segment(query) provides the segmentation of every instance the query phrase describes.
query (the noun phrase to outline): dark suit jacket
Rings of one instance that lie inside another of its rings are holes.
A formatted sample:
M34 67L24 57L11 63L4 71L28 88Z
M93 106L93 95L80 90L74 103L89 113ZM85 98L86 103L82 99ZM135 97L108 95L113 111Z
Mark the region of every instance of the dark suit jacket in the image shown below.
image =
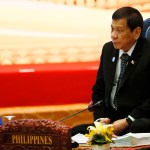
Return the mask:
M117 119L121 119L128 116L130 114L132 117L137 118L150 118L150 43L145 39L141 37L138 40L134 50L128 63L127 69L123 79L122 84L118 92L118 104ZM102 117L110 117L111 119L111 116L106 116L108 115L107 111L111 108L110 103L110 96L113 84L116 68L116 64L118 59L119 51L120 50L115 49L112 43L113 42L108 42L103 46L102 53L100 61L100 65L98 71L96 81L93 87L93 92L92 97L93 103L95 103L100 100L103 100L103 102L99 108L94 111L94 119L96 119Z

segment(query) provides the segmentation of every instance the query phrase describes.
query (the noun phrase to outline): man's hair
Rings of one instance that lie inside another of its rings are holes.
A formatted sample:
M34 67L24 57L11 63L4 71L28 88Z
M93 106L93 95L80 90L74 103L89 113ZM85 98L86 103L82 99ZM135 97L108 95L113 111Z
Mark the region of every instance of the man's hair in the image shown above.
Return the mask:
M140 12L136 9L132 7L123 7L118 9L113 13L112 18L114 20L116 20L124 18L127 20L127 24L131 31L133 31L136 27L140 27L142 31L143 27L143 18Z

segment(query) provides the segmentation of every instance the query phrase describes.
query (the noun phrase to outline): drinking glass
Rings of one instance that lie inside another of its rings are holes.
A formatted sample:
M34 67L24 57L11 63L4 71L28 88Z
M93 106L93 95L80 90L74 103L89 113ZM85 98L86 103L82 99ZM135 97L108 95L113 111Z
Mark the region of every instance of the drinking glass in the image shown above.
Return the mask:
M9 120L7 121L10 121L16 116L12 115L6 115L8 116L3 116Z

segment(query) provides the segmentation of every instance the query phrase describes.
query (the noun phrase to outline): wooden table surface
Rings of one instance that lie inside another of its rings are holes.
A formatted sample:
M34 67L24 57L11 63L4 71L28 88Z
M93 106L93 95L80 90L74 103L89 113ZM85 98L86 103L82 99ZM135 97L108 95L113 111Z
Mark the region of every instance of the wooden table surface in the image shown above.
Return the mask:
M133 148L129 147L115 147L109 149L111 150L150 150L150 145L145 145L146 146L131 147ZM81 146L77 148L73 148L72 150L91 150L91 147L89 146L84 146L86 147Z

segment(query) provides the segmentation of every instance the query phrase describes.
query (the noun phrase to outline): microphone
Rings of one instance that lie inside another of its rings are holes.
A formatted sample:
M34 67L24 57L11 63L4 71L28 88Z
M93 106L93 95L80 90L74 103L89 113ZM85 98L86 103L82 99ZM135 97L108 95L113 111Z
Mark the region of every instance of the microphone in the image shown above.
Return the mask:
M102 100L99 101L93 105L88 106L87 108L80 111L76 113L70 115L58 121L61 122L67 120L67 119L72 117L86 110L89 110L91 113L96 107L100 106L100 105L102 101Z
M99 101L93 105L92 106L92 101L90 105L88 105L88 109L91 113L92 112L94 111L96 107L100 106L100 105L102 101L101 99L100 101Z

